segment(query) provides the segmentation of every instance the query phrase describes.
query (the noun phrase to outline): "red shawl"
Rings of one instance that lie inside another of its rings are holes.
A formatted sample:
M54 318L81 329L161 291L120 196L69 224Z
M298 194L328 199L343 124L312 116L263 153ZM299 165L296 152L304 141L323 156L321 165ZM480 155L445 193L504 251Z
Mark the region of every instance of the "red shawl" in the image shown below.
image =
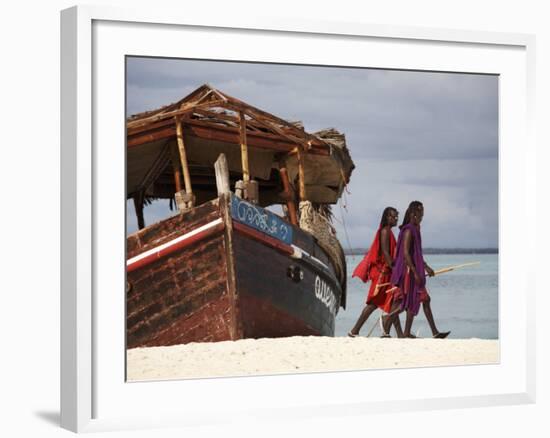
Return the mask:
M380 242L381 226L377 231L368 252L367 252L362 260L357 266L353 272L352 277L357 277L366 283L371 277L371 269L373 266L380 265L385 263L384 257L381 250ZM392 259L395 257L396 241L393 233L390 229L390 255Z

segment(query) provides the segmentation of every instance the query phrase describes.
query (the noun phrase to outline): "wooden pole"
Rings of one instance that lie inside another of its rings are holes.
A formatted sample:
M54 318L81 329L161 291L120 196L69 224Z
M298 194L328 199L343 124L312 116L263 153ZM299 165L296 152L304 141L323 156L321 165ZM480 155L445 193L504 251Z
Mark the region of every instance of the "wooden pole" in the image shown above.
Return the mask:
M223 194L230 193L229 173L227 160L225 154L221 153L218 158L214 164L216 181L218 196L220 196Z
M181 185L181 174L179 162L179 155L178 150L176 145L172 144L171 151L171 161L173 169L174 178L175 186L175 191L178 192L182 190Z
M294 194L290 184L288 174L286 168L283 167L279 169L281 179L283 184L284 192L287 197L287 201L286 203L291 223L295 225L298 225L296 206L294 200Z
M456 269L463 268L463 267L472 266L480 264L480 262L471 262L469 263L468 263L452 266L434 271L434 275L438 275L452 271ZM390 285L391 283L387 282L389 283L383 283L376 285L376 289L386 286ZM388 292L387 290L386 293Z
M134 205L137 218L138 225L138 229L142 230L145 226L143 210L144 201L143 203L144 193L142 192L138 192L140 193L136 193L133 197Z
M299 184L299 200L303 202L306 198L305 185L305 172L304 167L303 152L300 146L298 144L297 149L298 166Z
M250 179L249 169L248 152L246 132L246 122L245 117L243 111L239 112L240 120L240 136L241 154L242 164L243 180L246 184Z
M188 165L183 133L183 127L182 123L180 119L176 119L176 128L178 147L180 156L181 166L183 171L184 179L185 191L187 195L188 201L188 207L193 207L192 194L192 189L189 170Z
M453 266L445 268L439 269L441 270L434 271L434 275L437 275L448 272L464 267L476 265L480 264L480 262L469 262L471 263L467 263Z

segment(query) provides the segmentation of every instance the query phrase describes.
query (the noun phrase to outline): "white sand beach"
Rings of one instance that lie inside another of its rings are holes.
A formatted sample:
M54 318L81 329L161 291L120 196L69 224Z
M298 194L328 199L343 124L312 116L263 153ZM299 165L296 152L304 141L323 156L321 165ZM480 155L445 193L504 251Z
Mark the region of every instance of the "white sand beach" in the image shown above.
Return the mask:
M212 343L193 343L168 347L135 348L127 351L127 381L178 379L298 373L433 366L485 364L499 362L499 340L463 339L386 339L359 337L355 338L310 336L272 339L250 339Z

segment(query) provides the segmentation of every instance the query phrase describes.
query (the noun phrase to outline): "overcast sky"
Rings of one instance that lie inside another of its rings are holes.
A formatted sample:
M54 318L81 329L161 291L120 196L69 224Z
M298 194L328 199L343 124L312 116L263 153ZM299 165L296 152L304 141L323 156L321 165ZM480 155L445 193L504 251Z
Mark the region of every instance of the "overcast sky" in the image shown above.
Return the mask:
M340 240L345 248L369 246L385 206L395 206L399 211L401 220L410 201L419 200L426 206L422 229L424 247L498 247L498 76L324 67L142 58L127 58L127 115L157 108L180 99L205 83L259 108L286 119L303 121L306 131L314 132L323 128L333 127L344 133L355 165L348 191L340 205L333 208ZM145 222L149 224L167 215L167 200L145 208ZM133 232L137 227L132 202L128 206L128 231ZM345 224L350 243L345 235L342 218Z

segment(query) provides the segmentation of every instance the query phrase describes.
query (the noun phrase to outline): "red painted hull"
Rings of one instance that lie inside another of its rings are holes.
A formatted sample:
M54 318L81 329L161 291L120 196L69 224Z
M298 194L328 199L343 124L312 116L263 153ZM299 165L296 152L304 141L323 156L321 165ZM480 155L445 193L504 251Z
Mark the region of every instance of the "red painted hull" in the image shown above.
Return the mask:
M334 336L334 316L340 304L342 291L328 258L310 235L297 229L293 243L316 257L330 269L324 269L292 256L292 247L231 219L229 199L224 197L148 227L127 238L127 347L159 346L196 342L208 342L248 338L317 335ZM291 267L301 274L301 279L291 278L288 273Z

